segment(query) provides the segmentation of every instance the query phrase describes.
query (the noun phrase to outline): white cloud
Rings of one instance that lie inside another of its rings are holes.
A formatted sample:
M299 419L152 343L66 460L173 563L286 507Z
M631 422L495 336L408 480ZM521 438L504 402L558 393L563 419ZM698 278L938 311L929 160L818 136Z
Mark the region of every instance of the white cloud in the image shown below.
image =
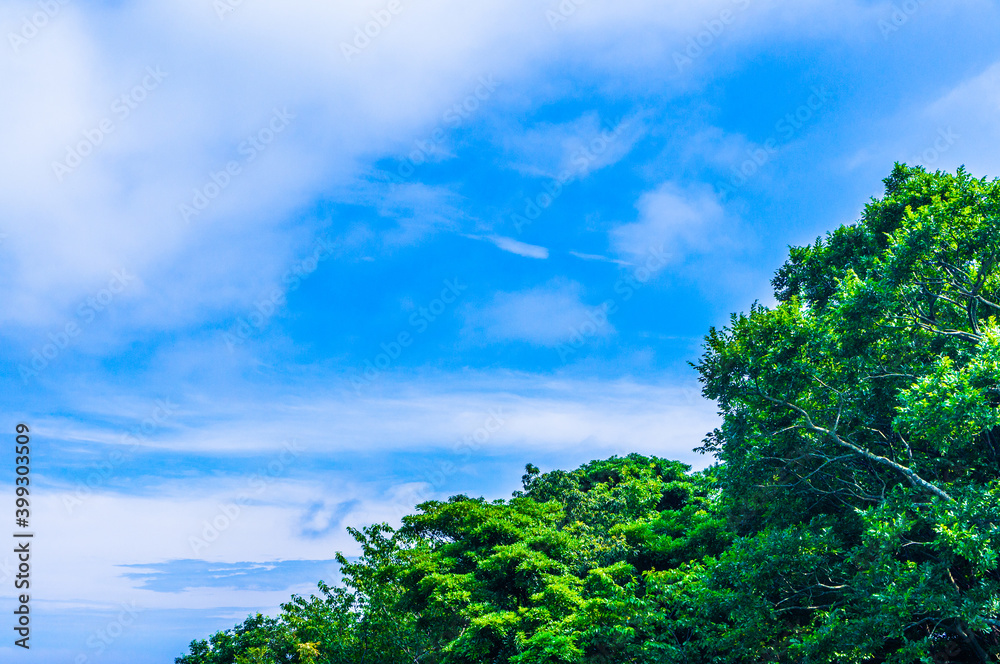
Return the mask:
M906 146L900 146L901 160L913 165L923 165L932 171L939 169L953 171L963 163L975 177L998 177L1000 172L1000 132L996 120L1000 107L1000 63L995 63L980 73L964 81L932 103L907 125L913 128L906 137Z
M974 177L1000 177L1000 132L995 121L1000 105L1000 63L993 63L980 72L963 80L941 95L935 89L933 98L923 98L894 113L876 119L864 134L855 135L854 144L837 159L844 170L868 169L884 177L888 166L896 161L913 166L922 166L931 171L941 170L953 172L963 164ZM882 196L882 186L873 187L872 196ZM932 20L934 16L922 14L912 20Z
M636 204L639 215L638 221L617 226L611 232L611 243L618 254L635 261L641 261L653 251L662 252L674 260L682 260L687 253L703 249L718 241L719 226L723 220L724 212L714 192L706 186L685 188L673 182L667 182L655 190L644 194Z
M439 124L443 111L471 93L482 75L504 82L492 112L536 106L562 94L556 87L530 100L525 87L545 78L543 63L566 70L598 72L605 84L645 86L651 62L658 62L715 13L732 2L664 4L650 0L587 4L553 29L544 13L551 8L527 0L468 3L446 0L409 5L349 62L341 49L384 3L246 2L220 19L210 3L199 0L157 0L139 5L69 5L21 49L0 48L0 71L8 101L0 111L0 189L7 272L0 281L4 320L48 325L115 269L125 266L145 278L160 303L139 309L156 325L173 326L177 312L223 307L225 297L199 276L207 263L228 275L230 295L259 290L261 280L278 276L294 249L281 229L291 216L323 193L349 185L367 165L422 136ZM239 145L268 126L273 108L288 108L297 117L188 225L181 220L177 207L193 200L231 160L245 160ZM601 122L616 121L590 114L537 136L557 151L547 169L573 163L574 155L598 141ZM160 67L168 75L124 118L112 111L114 102L142 82L147 67ZM0 7L0 24L14 31L38 5L22 0ZM79 144L93 152L59 182L51 165ZM586 163L584 173L612 162L630 148L631 135ZM107 118L115 127L95 148L86 147L87 137ZM416 241L424 234L428 218L414 217L402 241ZM772 8L757 5L761 27ZM833 2L808 3L808 14Z
M332 496L333 487L286 481L273 485L252 504L233 507L241 488L234 483L218 482L208 490L201 484L197 493L182 485L164 486L158 496L146 497L97 490L70 513L64 504L77 496L70 490L55 490L39 500L36 521L39 532L51 533L51 546L40 549L36 554L38 568L45 570L37 585L38 598L91 603L113 602L122 597L132 598L143 608L206 608L216 606L269 606L288 599L288 590L266 592L228 588L195 588L175 593L156 592L138 587L139 582L123 576L128 571L120 566L190 559L229 562L312 559L328 559L336 549L353 549L353 542L344 528L336 528L325 538L303 537L299 526L309 498L320 494ZM359 506L349 523L367 523L366 518L387 516L388 512L376 499ZM342 490L346 496L361 487L345 484Z
M491 450L577 448L585 438L597 448L632 444L674 455L688 452L702 436L705 423L714 418L712 405L700 397L694 386L643 384L626 380L611 382L556 379L538 375L501 373L425 375L385 373L359 396L346 383L341 390L317 385L303 388L303 393L277 397L269 389L265 395L221 398L176 397L166 403L172 412L142 442L143 450L206 454L280 454L289 440L304 449L302 458L345 451L449 450L460 439L481 427L493 409L501 409L505 415L505 425L483 445ZM79 442L91 448L133 445L121 435L157 413L153 399L143 406L134 396L123 400L134 415L126 424L97 424L108 420L114 404L122 402L114 388L102 389L92 385L87 393L73 396L74 418L39 418L35 426L39 435L56 440Z
M522 256L531 258L542 259L546 259L550 256L547 248L518 241L512 238L501 236L491 236L487 239L502 250Z

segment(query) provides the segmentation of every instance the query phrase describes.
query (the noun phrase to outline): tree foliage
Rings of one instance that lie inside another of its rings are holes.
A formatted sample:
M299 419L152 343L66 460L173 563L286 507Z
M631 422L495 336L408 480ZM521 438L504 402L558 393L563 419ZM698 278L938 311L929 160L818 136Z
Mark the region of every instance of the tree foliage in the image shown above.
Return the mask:
M394 530L383 523L352 531L363 553L356 561L339 556L344 581L309 598L293 597L276 618L258 616L192 646L177 664L312 663L542 664L716 662L1000 662L1000 440L1000 184L898 165L885 181L885 196L868 204L861 219L791 253L774 278L775 306L756 305L707 335L698 370L705 396L717 402L723 422L701 445L719 464L696 474L681 463L634 454L543 474L529 463L519 491L507 501L460 496L423 503Z
M788 584L784 606L808 595L807 608L780 614L792 652L801 657L833 656L836 644L853 643L853 649L835 652L839 661L926 661L956 650L970 661L987 661L997 653L998 576L995 558L1000 536L995 515L999 464L995 446L1000 420L1000 328L995 317L1000 311L1000 189L996 183L974 179L962 170L953 175L897 166L886 182L886 196L867 205L862 219L807 247L795 248L775 278L776 307L755 306L723 330L710 330L699 369L706 396L717 400L725 422L704 443L723 463L722 483L733 525L744 536L798 530L834 544L820 578ZM793 635L801 620L808 620L805 638Z

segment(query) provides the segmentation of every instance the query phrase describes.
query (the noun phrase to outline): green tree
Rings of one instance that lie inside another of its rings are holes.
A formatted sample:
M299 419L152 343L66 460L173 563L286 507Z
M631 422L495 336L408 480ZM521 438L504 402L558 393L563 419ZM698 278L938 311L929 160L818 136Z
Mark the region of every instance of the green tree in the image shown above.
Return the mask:
M722 330L710 330L699 369L707 397L717 400L725 421L703 444L723 462L722 485L735 528L765 545L780 532L802 534L802 560L822 550L815 575L804 577L793 570L771 579L763 559L739 580L764 600L782 630L762 647L770 656L835 657L840 661L927 661L958 649L967 660L985 662L998 653L998 578L996 556L1000 541L995 508L1000 466L995 447L1000 421L1000 303L1000 186L959 173L952 175L898 166L886 181L885 197L869 203L860 222L842 227L811 246L795 248L774 279L777 307L756 306Z
M354 562L339 555L344 584L335 588L320 583L321 596L293 597L276 619L256 617L243 626L191 644L191 653L177 664L240 664L244 661L373 664L420 662L427 664L637 662L690 661L683 657L663 659L671 647L658 642L671 626L656 618L663 609L658 597L645 597L647 583L658 570L677 569L692 560L722 552L732 538L715 509L718 493L712 472L691 474L684 464L636 455L591 462L574 471L542 474L529 464L524 479L524 490L508 501L456 496L446 501L426 501L394 531L383 523L351 531L363 552Z

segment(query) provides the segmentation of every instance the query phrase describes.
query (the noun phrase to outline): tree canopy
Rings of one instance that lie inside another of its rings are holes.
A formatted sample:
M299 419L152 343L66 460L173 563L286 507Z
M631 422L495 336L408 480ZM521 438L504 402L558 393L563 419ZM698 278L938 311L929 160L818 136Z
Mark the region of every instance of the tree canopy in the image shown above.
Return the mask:
M1000 326L1000 183L897 165L858 222L837 229L809 246L793 248L773 279L774 306L755 305L706 336L702 357L695 365L706 397L717 402L723 422L699 447L719 462L699 473L677 462L635 454L587 463L576 470L542 473L529 463L519 491L508 501L461 496L423 503L396 530L382 523L351 531L363 552L357 560L338 555L344 580L334 588L321 582L318 596L292 598L277 617L253 616L235 628L194 643L177 664L311 663L349 664L527 664L755 662L1000 662Z

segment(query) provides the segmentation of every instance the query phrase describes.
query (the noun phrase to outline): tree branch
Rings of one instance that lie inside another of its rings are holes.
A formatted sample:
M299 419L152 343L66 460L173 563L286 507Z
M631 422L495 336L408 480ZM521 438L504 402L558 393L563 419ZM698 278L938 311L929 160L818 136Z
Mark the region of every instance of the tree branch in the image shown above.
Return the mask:
M757 389L766 400L791 409L800 414L805 421L805 426L808 430L825 436L832 442L853 452L857 455L898 472L904 476L912 485L949 502L954 502L953 498L944 490L925 480L912 470L886 457L875 454L842 438L835 430L822 427L814 423L808 412L793 403L774 398Z

